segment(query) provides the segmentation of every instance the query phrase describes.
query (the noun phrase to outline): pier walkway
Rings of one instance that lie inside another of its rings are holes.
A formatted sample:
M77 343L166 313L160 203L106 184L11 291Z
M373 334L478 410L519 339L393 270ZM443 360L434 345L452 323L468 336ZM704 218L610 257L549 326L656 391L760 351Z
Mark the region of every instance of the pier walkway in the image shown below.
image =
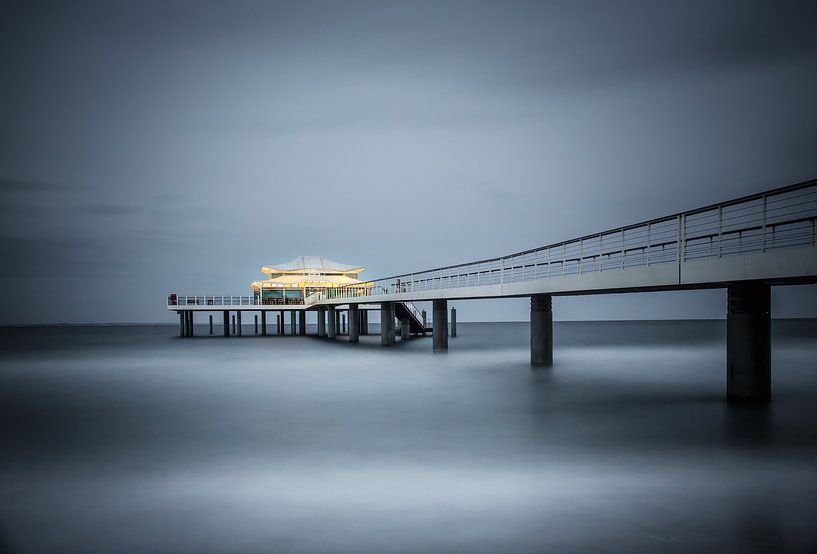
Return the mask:
M727 288L727 387L730 397L770 398L771 353L770 334L770 286L817 283L817 179L797 184L575 238L503 256L392 276L319 292L306 297L299 310L317 310L322 315L346 308L351 322L359 312L378 308L381 312L381 344L393 344L395 318L413 332L425 332L424 316L410 303L417 301L433 301L434 351L445 351L448 347L448 300L531 296L531 364L552 365L552 296L715 288ZM260 309L243 303L225 304L221 303L201 308L184 304L168 305L168 309L181 312L202 309Z

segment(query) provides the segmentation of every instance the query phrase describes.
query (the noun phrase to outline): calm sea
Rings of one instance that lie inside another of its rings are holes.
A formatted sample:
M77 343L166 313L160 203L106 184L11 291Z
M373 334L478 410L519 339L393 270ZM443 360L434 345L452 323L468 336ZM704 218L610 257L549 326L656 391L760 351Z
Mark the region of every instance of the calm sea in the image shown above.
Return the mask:
M0 552L162 553L243 552L307 554L609 552L814 552L817 543L817 321L777 321L773 333L773 403L764 406L725 403L725 324L721 321L556 323L553 369L530 369L526 323L461 324L447 354L432 355L430 337L381 349L378 336L363 337L359 345L302 337L255 337L247 325L244 338L200 337L179 340L176 327L0 328Z

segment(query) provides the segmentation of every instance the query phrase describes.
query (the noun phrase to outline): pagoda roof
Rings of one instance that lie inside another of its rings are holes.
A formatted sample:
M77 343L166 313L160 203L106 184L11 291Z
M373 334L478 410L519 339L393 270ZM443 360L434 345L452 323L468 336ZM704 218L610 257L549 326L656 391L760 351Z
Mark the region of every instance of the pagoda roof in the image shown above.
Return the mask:
M359 273L363 271L364 267L342 264L321 256L300 256L286 263L262 267L261 272L268 274L275 273L298 272L326 272Z

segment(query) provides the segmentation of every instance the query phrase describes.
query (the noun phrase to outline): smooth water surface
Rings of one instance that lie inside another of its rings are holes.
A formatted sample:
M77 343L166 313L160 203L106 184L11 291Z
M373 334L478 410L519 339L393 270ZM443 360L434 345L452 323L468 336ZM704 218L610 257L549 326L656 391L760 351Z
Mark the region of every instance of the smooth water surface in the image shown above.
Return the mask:
M525 323L461 324L447 354L432 355L430 337L382 349L378 336L364 336L358 345L307 337L254 337L248 325L242 338L206 337L179 339L174 327L7 328L0 330L0 495L0 551L105 553L264 552L303 554L453 552L768 552L817 550L817 324L812 321L775 321L773 345L773 403L764 405L725 402L725 323L700 322L556 323L554 368L533 370L529 365L528 328Z

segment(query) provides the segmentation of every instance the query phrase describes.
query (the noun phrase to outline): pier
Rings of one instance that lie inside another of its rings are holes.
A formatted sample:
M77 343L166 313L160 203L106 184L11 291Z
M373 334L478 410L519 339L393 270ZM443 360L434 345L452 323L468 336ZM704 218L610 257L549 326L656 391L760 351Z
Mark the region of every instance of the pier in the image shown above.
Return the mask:
M554 364L552 296L724 288L727 292L723 307L727 320L727 396L735 398L770 399L771 393L770 286L817 283L817 179L579 237L508 255L316 290L293 303L282 294L283 304L272 306L261 296L169 296L167 308L180 314L180 336L193 336L193 314L202 311L224 311L225 323L230 311L240 316L243 311L261 312L276 311L304 317L307 311L317 312L319 337L335 338L339 332L340 313L348 313L348 321L356 327L355 337L368 332L368 312L379 309L382 346L394 345L396 328L403 340L432 332L432 351L442 353L449 349L449 314L455 335L456 315L449 311L449 301L530 296L531 365L546 366ZM426 316L412 303L429 300L433 307L432 328L426 328Z

